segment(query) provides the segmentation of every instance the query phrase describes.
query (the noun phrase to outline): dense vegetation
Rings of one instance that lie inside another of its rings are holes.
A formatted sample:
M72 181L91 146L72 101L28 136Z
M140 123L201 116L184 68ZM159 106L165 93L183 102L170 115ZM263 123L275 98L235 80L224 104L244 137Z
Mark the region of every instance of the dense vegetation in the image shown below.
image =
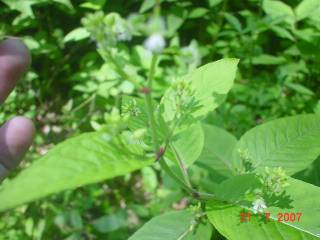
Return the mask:
M148 113L141 100L148 89L141 87L148 77L153 64L158 65L155 71L152 92L154 106L161 101L164 119L157 118L159 139L168 132L165 125L175 119L172 112L196 118L177 123L177 140L172 140L188 166L195 162L195 166L189 169L191 184L207 192L218 191L239 183L246 190L247 183L266 181L267 175L280 177L282 190L289 183L288 192L297 198L299 211L309 217L312 202L304 202L301 196L307 190L311 196L320 196L319 159L313 162L319 155L320 123L319 119L320 107L320 4L319 0L287 1L259 0L234 1L210 0L193 1L189 0L129 0L94 0L80 1L58 0L22 0L16 1L0 0L0 36L20 36L32 53L33 62L30 70L3 106L0 115L1 123L18 113L33 118L38 130L35 142L19 169L9 177L14 179L16 175L59 142L74 136L65 149L60 145L65 155L58 156L66 161L78 154L90 159L84 149L93 147L101 141L95 134L105 130L112 136L119 131L131 140L132 136L123 128L132 130L139 138L146 133L146 162L123 163L121 167L131 169L106 171L104 176L76 182L68 187L55 187L55 178L60 170L55 173L53 160L48 166L53 167L39 178L30 180L27 184L50 181L47 192L36 194L27 191L6 192L6 184L11 188L7 179L0 191L0 210L16 207L2 212L0 223L0 239L127 239L146 222L155 216L174 210L190 209L167 216L156 224L161 225L161 221L176 223L181 219L194 220L192 213L197 212L196 223L191 223L190 235L195 228L197 235L174 239L238 239L246 239L246 231L240 227L234 233L230 229L239 224L240 207L235 206L225 212L214 207L221 205L210 202L212 208L204 214L203 204L197 201L201 194L190 191L188 187L180 186L161 170L160 164L149 165L153 138L143 129L150 123L143 119L127 123L120 113L132 113L137 105L147 117ZM254 176L249 174L237 176L221 183L229 173L221 165L209 164L215 172L208 174L202 169L208 166L207 160L214 155L232 159L231 153L224 157L225 152L231 151L237 141L232 135L242 139L236 145L243 148L238 157L245 163L236 170L242 173L252 173L257 162L265 166L261 159L268 159L259 152L250 151L252 141L267 145L269 140L277 142L276 134L284 130L289 137L297 138L296 131L308 131L309 135L299 142L295 142L278 156L280 169L268 169ZM214 98L215 103L202 108L190 100L186 109L169 109L174 100L171 93L181 89L197 96L207 95L207 90ZM190 82L201 75L211 75L228 81L228 86L210 85L207 79L203 80L204 86L192 85L190 91L179 79L189 72L193 72ZM145 49L144 42L154 32L160 32L165 38L166 46L156 59ZM315 232L320 229L316 222L320 207L303 227L314 234L305 239L317 239ZM247 130L265 122L270 123L258 140L248 133L243 135ZM130 32L130 36L121 34L122 42L113 41L114 21ZM118 158L129 160L142 149L116 149ZM220 199L238 200L239 195L230 193L221 194ZM110 145L104 146L105 156L112 155ZM54 151L42 160L49 162L54 157ZM271 234L269 239L291 239ZM175 154L174 149L165 156L169 159ZM260 220L255 220L250 226L255 229ZM295 232L280 227L283 234ZM252 230L251 236L260 236L258 230ZM300 162L296 166L289 165L294 159ZM175 228L189 229L189 224ZM103 31L102 35L99 27L104 20ZM274 120L287 116L297 116L281 120ZM121 139L114 143L119 147L122 143ZM62 170L60 174L66 176L70 174ZM284 177L283 169L291 178ZM219 89L211 92L210 86ZM197 68L208 63L207 68ZM85 175L82 168L77 173ZM214 227L207 222L208 216ZM67 168L78 168L67 164ZM80 135L92 131L98 132Z

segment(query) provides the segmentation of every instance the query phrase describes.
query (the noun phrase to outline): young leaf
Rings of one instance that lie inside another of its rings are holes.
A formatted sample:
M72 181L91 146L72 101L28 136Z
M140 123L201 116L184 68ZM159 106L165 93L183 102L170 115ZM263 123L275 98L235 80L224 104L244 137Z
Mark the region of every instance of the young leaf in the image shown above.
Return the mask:
M144 156L139 157L140 150L138 144L133 147L127 146L127 148L117 148L110 141L109 136L103 132L95 132L93 133L87 133L68 140L58 145L43 157L35 162L28 168L22 171L18 176L4 184L0 189L0 210L4 210L64 190L79 187L88 184L97 182L125 174L151 164L151 161L146 159ZM130 149L130 154L127 150Z
M195 217L193 212L189 210L182 210L184 211L172 212L168 213L155 217L148 222L143 226L128 239L131 240L164 240L162 239L171 240L182 240L184 236L187 236L194 221Z
M219 106L220 103L224 100L226 95L232 87L236 73L237 65L239 61L238 59L226 58L205 65L197 69L185 76L180 80L179 91L172 86L166 91L162 101L164 108L164 119L167 121L172 121L179 113L193 119L202 118ZM176 101L177 96L181 97L181 103ZM196 103L195 107L192 103Z
M295 16L293 11L291 7L281 1L273 0L264 0L263 3L263 10L274 20L280 20L285 22L292 26L294 24L295 20Z
M210 221L222 235L231 240L248 239L270 240L305 239L320 239L320 227L317 220L320 218L320 204L318 200L320 197L320 188L304 182L290 178L289 181L289 186L286 190L285 195L282 199L275 203L276 206L269 207L264 211L271 213L270 218L267 222L266 215L254 215L251 211L250 220L247 219L248 208L243 208L239 205L222 203L221 202L211 201L207 206L207 214ZM292 213L296 214L296 218L294 221L290 220L286 221L283 216L281 219L281 213ZM310 194L311 197L306 197L306 193ZM241 214L246 214L245 217L241 217ZM241 220L246 220L246 222L241 222ZM300 215L299 221L297 214Z
M235 152L239 150L247 152L253 167L258 170L267 167L281 167L285 170L287 174L291 175L305 168L320 155L320 115L312 114L306 114L274 120L261 125L254 128L245 133L241 138L236 147ZM240 160L237 153L234 162L235 165L240 164Z
M195 91L195 97L201 106L201 108L192 114L196 117L204 116L208 113L214 110L224 99L226 95L229 91L233 85L239 60L238 59L226 58L205 65L197 69L188 75L184 78L186 81L191 82L191 86Z
M297 20L298 21L303 20L303 19L308 17L314 14L315 13L320 11L320 1L318 0L304 0L300 2L300 4L295 8L295 12Z

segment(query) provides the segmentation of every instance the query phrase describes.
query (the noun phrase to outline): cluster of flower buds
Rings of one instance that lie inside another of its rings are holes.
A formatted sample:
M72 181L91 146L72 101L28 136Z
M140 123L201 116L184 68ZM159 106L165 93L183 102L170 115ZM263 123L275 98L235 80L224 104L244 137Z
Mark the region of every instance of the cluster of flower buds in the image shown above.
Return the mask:
M241 173L249 173L254 171L253 163L252 158L249 153L248 149L238 149L239 156L242 162L242 166L244 167L244 171L239 172Z
M178 118L179 118L183 115L187 114L189 112L193 111L196 105L196 104L194 96L194 92L191 87L190 83L184 80L178 80L172 84L172 91L174 103L176 107L177 113L176 111L177 117Z
M127 128L127 124L129 117L130 116L121 116L120 112L117 108L113 108L111 112L109 113L105 113L104 115L104 119L106 123L106 129L112 136L116 136L117 135L125 129Z
M135 117L140 115L141 114L141 110L140 109L137 105L137 103L135 99L130 100L128 103L127 103L122 106L122 112L125 116L126 115L130 117L131 116Z
M132 31L129 23L124 19L117 13L110 13L106 15L102 12L95 12L97 13L88 14L85 18L81 19L84 26L91 35L93 39L97 42L99 46L108 47L114 47L118 42L125 41L130 41L132 38Z
M261 182L262 183L266 193L272 194L277 196L282 194L285 190L285 188L289 185L288 180L288 178L284 170L280 167L274 168L270 168L266 167L263 172L257 174L258 177Z

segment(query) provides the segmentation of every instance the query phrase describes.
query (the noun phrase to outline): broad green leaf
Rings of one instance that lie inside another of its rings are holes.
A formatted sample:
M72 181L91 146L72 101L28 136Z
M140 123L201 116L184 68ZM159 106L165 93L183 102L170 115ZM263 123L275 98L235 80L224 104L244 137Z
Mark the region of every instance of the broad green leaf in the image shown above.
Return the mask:
M320 156L316 161L312 162L314 163L308 167L308 168L293 175L292 177L317 186L320 187Z
M193 114L196 117L204 116L208 113L212 111L219 106L219 105L224 99L226 95L229 91L233 85L236 74L238 59L226 58L205 65L197 69L185 77L186 80L191 82L191 84L195 91L195 97L199 102L202 107Z
M111 143L108 134L101 132L83 134L77 137L69 139L53 148L48 154L33 163L31 166L24 170L13 179L2 185L0 189L0 210L4 210L28 202L32 201L63 190L75 188L88 184L123 175L148 165L152 162L141 155L141 150L138 145L127 146L127 148L119 148L117 142ZM130 149L130 154L127 149Z
M319 13L320 11L320 1L318 0L304 0L300 2L300 3L295 9L295 11L296 17L298 21L303 20L303 19L311 16L316 13Z
M262 187L261 183L257 177L253 174L246 174L244 175L240 175L233 177L230 178L226 180L221 183L215 188L214 193L217 197L218 200L225 201L233 202L235 201L242 200L245 198L245 194L258 188Z
M263 3L263 9L266 13L268 15L273 19L276 20L281 20L291 25L293 25L295 21L295 16L293 11L291 7L283 2L282 1L272 0L264 0Z
M204 137L205 135L204 145L203 149L196 163L200 163L207 168L211 168L224 175L229 176L235 173L232 163L232 153L237 143L237 139L233 135L222 129L212 125L204 124L202 126L204 130Z
M193 162L197 160L202 151L204 144L204 132L200 123L200 122L197 123L192 125L188 128L180 133L174 138L173 143L172 143L178 153L187 165L190 166Z
M213 201L209 202L207 206L207 214L210 221L222 235L231 240L247 239L276 240L282 240L293 239L297 240L312 239L320 239L320 227L319 223L320 213L320 203L318 200L320 197L320 188L298 180L290 179L289 182L290 186L286 190L285 195L279 201L274 203L276 206L269 207L264 211L271 213L269 221L265 223L266 219L265 215L255 215L251 212L250 222L240 222L241 218L240 214L246 212L251 209L245 207ZM302 213L300 221L278 221L279 213ZM313 197L306 197L307 194Z
M193 71L180 79L185 84L189 84L193 94L188 98L192 98L196 103L196 107L190 114L189 111L186 117L195 119L205 117L210 112L214 110L224 100L226 95L232 87L235 78L237 66L239 59L226 58L205 65ZM163 116L166 121L172 121L179 110L175 103L175 99L177 94L175 89L171 86L165 93L162 99L162 103L164 107L164 111Z
M194 213L189 210L182 211L166 213L162 215L155 217L148 222L144 225L136 232L128 240L164 240L162 239L171 240L182 240L184 236L188 234L195 218Z
M81 40L89 37L90 36L89 32L84 28L81 27L77 28L68 33L64 38L64 42L76 41L80 41Z
M320 154L320 115L312 114L306 114L274 120L258 126L245 133L241 138L236 147L235 152L239 150L243 151L247 151L254 168L263 169L266 167L281 167L285 170L287 174L291 175L305 168L313 162ZM242 162L236 157L234 164L238 166Z

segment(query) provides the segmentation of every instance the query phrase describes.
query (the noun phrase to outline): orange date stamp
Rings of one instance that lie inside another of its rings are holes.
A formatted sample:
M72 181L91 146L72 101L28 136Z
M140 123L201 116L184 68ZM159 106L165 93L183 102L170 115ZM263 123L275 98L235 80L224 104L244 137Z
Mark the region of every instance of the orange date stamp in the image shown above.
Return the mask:
M278 212L277 217L273 217L273 219L277 220L279 222L299 222L301 221L302 213L300 212L295 212L297 213L291 212ZM252 214L249 212L241 212L240 215L240 223L250 222ZM266 223L270 221L271 217L271 213L269 212L265 212L264 215L265 221Z

